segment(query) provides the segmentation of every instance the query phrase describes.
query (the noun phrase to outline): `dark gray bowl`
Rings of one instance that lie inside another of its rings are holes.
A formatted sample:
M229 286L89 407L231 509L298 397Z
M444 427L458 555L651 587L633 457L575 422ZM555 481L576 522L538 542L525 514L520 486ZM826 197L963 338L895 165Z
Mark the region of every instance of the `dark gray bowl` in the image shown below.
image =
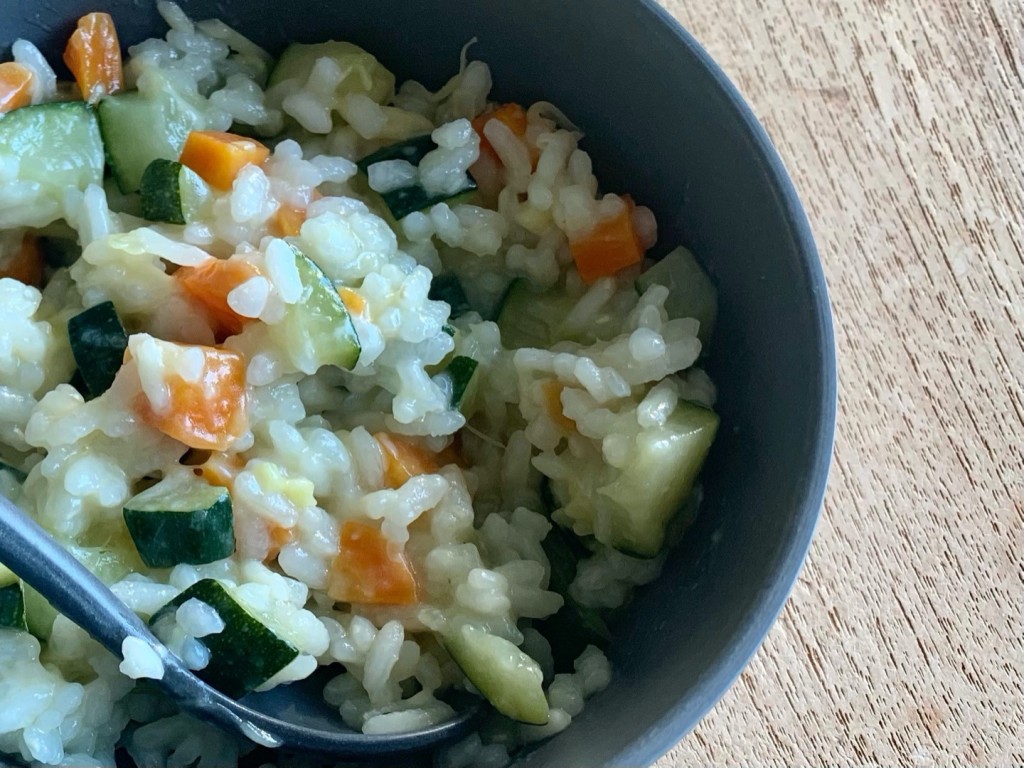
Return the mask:
M606 189L629 192L657 213L662 253L678 241L692 247L720 287L720 318L710 360L710 372L718 384L723 427L706 469L706 498L699 521L672 555L660 580L639 593L616 633L614 682L565 733L520 760L519 764L560 766L641 766L653 762L688 732L728 688L759 645L783 605L807 551L822 502L832 448L836 400L834 344L825 281L801 204L766 134L731 83L697 43L662 10L649 0L561 0L390 2L375 0L178 0L195 19L218 15L275 52L289 41L315 42L333 37L355 41L375 53L402 78L413 76L435 87L457 67L459 48L474 35L479 39L471 54L491 64L497 98L518 100L547 99L561 106L588 133L585 141ZM125 46L165 30L149 0L6 0L0 6L0 52L21 36L35 41L55 63L78 15L97 9L112 11Z

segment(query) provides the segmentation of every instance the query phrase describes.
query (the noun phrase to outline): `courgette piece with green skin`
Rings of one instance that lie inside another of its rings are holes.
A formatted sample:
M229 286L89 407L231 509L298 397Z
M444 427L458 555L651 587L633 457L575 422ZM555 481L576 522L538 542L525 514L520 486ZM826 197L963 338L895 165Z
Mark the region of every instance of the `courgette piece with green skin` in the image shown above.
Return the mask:
M345 97L352 94L366 95L379 104L386 103L394 93L395 77L373 55L356 45L345 41L327 41L322 43L312 44L293 43L286 48L278 59L269 77L268 89L288 80L297 80L300 87L305 84L317 61L321 58L329 58L335 62L344 75L336 87L332 106L338 108Z
M670 318L696 318L700 323L698 337L702 345L707 347L713 334L717 313L717 290L692 253L684 247L678 247L654 264L636 279L635 286L638 294L642 295L653 284L663 285L670 290L664 306Z
M126 502L123 509L125 523L141 558L147 566L155 568L172 567L179 564L205 564L228 557L233 553L235 545L231 498L227 489L211 485L190 473L168 477Z
M282 321L271 327L271 335L293 353L293 359L303 362L302 371L311 374L322 365L333 365L346 369L354 367L361 351L360 343L350 315L333 283L313 261L293 247L303 292L299 301L289 306Z
M378 162L393 160L404 160L417 167L424 156L429 152L437 148L437 146L429 134L411 138L402 142L384 147L366 156L357 162L357 166L364 174L370 166Z
M0 227L28 226L41 227L58 218L61 201L67 188L83 190L89 185L102 183L104 163L103 145L94 111L83 102L62 102L23 107L0 116L0 145L5 153L17 157L19 161L17 180L39 184L41 205L36 205L31 212L26 206L13 206L10 210L0 211Z
M17 581L0 588L0 628L23 630L27 630L26 614L24 596L21 583Z
M574 476L552 484L569 519L586 519L592 523L597 540L629 555L648 558L656 556L662 548L669 523L684 501L689 497L717 433L719 418L712 410L681 400L663 425L643 429L637 436L628 463L599 488L588 483L588 477Z
M478 361L467 356L455 355L445 369L435 377L435 381L449 394L451 408L460 411L468 418L475 409L478 399L479 383L481 376Z
M202 129L204 122L198 111L169 85L165 88L155 88L152 93L128 92L107 97L100 104L97 110L108 163L122 193L138 192L145 171L154 159L178 160L189 132Z
M543 674L537 662L511 642L472 624L460 624L447 633L443 641L444 646L472 684L500 713L517 721L537 725L545 725L549 716L549 707L543 689Z
M464 186L457 192L451 195L443 194L436 195L428 193L420 184L414 184L380 194L396 220L400 220L411 213L429 208L441 202L456 203L461 202L468 198L469 194L478 189L475 181L467 175Z
M179 162L160 158L151 162L143 174L140 184L140 193L143 216L148 220L183 225L197 220L204 205L210 199L211 193L209 185L193 171Z
M459 278L453 273L447 272L436 276L432 280L428 295L428 299L446 302L450 307L450 318L454 319L468 312L471 308Z
M565 327L565 320L580 298L568 295L561 289L543 292L535 292L524 278L516 278L510 284L499 304L496 313L496 321L500 329L503 345L509 349L529 347L547 349L555 343L566 340L587 343L614 335L621 324L621 317L609 313L599 315L583 330L571 330Z
M202 579L188 588L154 614L149 624L155 628L187 600L194 598L212 607L226 625L221 632L198 639L210 652L210 663L196 673L199 677L231 698L240 698L260 686L295 659L299 652L292 644L283 639L239 602L224 585L214 579Z
M423 210L442 202L456 203L465 198L478 188L471 175L466 174L462 187L456 193L435 195L428 192L420 184L416 183L386 192L378 193L396 220L400 220L412 212ZM424 135L382 148L358 161L357 165L364 173L368 173L369 167L379 162L402 159L417 167L424 155L437 148L430 135Z
M83 382L90 398L98 397L109 389L122 364L128 341L127 335L112 302L108 301L92 307L70 318L68 322L68 333L71 349Z

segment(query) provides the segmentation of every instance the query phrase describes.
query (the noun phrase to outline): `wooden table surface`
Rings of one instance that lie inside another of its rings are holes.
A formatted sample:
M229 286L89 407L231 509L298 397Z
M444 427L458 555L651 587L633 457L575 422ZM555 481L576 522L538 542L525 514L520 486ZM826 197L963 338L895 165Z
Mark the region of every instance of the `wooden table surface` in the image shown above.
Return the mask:
M775 141L807 208L830 287L837 334L840 388L839 428L826 506L807 565L780 620L754 660L710 715L657 766L1024 766L1024 133L1024 0L662 0L734 79Z

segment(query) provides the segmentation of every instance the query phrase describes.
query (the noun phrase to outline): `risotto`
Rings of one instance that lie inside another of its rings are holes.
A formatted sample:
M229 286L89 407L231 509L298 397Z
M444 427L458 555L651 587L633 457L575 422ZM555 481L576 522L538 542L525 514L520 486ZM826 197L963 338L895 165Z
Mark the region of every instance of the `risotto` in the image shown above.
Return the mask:
M162 2L168 33L121 51L111 17L97 12L81 18L63 57L76 82L63 83L32 42L18 40L0 74L0 489L114 590L197 675L234 698L329 671L323 695L349 726L367 733L403 732L450 718L445 693L458 688L484 696L492 707L479 732L435 755L438 766L503 766L520 747L563 730L611 679L609 623L635 587L652 580L699 504L698 475L715 436L714 387L699 365L716 315L715 289L688 250L664 246L657 262L645 257L658 241L654 214L629 196L601 191L578 128L554 105L491 102L491 72L464 50L456 73L438 91L396 78L374 55L349 42L290 45L277 60L219 20L192 22L174 3ZM150 650L128 641L117 659L0 565L0 752L35 765L112 766L118 749L142 766L232 766L257 747L178 712L153 683L164 671Z

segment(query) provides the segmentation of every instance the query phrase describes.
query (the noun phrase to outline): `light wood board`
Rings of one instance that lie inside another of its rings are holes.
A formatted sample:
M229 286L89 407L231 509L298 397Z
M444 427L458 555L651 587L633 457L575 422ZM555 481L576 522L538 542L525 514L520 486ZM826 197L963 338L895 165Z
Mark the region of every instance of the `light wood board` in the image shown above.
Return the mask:
M734 79L773 138L807 207L832 293L839 353L840 421L826 508L806 567L779 622L738 682L696 730L658 763L659 768L707 766L1024 766L1024 222L1024 0L662 0Z

